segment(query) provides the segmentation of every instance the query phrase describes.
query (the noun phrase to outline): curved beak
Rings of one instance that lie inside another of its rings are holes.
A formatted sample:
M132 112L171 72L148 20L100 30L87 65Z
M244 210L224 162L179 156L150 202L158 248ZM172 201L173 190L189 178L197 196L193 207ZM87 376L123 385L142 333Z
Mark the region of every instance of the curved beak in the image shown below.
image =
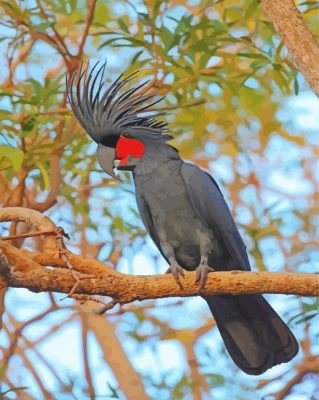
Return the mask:
M114 168L115 148L107 147L99 143L97 149L97 159L102 169L108 174L115 179L120 181L120 180L115 174L113 170Z

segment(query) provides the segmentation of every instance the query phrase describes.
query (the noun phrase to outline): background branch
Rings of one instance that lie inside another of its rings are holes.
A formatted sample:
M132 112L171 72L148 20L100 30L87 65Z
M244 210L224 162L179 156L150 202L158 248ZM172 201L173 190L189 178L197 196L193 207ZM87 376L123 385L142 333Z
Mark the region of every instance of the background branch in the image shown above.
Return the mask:
M276 30L281 37L284 43L293 57L300 71L304 76L312 89L319 97L319 71L318 67L319 57L319 46L315 39L315 38L308 28L302 16L298 10L293 0L263 0L263 5L265 10L273 24Z

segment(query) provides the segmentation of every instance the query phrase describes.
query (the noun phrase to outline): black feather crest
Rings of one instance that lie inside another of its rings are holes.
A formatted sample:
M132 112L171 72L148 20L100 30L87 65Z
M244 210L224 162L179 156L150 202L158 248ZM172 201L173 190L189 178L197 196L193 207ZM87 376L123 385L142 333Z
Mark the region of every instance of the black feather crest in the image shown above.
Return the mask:
M98 61L89 72L89 66L83 69L83 63L80 70L73 73L67 81L67 94L70 105L76 117L82 126L92 138L97 142L105 141L107 136L118 135L125 128L133 133L143 129L143 131L154 135L164 140L168 140L172 137L167 134L167 123L157 120L157 117L164 115L166 113L152 110L152 106L159 102L162 98L156 100L154 95L146 94L151 87L146 87L147 81L133 88L123 91L121 90L136 77L136 71L123 79L123 73L109 86L105 85L104 78L106 63L105 61L101 66Z

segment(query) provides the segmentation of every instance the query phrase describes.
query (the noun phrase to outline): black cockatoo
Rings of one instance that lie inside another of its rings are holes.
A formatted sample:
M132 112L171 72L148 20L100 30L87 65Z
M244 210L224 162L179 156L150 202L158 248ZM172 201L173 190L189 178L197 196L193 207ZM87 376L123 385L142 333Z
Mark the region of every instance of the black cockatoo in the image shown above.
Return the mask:
M185 270L191 271L196 270L196 279L202 289L205 283L209 271L250 270L246 249L229 209L215 180L207 173L195 165L183 161L176 149L167 143L172 137L168 132L166 124L156 119L161 114L151 110L156 101L152 95L147 94L146 83L127 90L127 84L133 79L134 74L126 78L121 76L109 86L105 85L104 79L105 65L96 64L91 70L85 69L75 73L71 76L67 85L69 102L75 115L82 126L97 144L97 158L102 168L113 177L114 160L119 160L118 169L132 171L135 185L137 203L140 214L148 233L163 256L170 266L169 270L174 276L179 286ZM203 295L214 317L229 354L237 366L248 374L257 375L278 364L291 360L298 353L298 343L288 327L261 295Z

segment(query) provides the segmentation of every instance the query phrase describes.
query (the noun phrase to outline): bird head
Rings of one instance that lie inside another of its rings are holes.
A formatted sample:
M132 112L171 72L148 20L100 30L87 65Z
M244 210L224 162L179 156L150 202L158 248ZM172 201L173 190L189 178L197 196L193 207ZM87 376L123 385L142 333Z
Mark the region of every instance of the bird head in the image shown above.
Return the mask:
M82 66L79 71L74 72L67 81L67 94L70 105L78 121L94 141L98 144L97 153L97 160L104 171L115 178L114 169L115 160L120 161L116 169L125 170L133 170L138 162L143 156L145 149L148 145L169 141L173 137L167 133L166 123L156 119L164 114L151 109L162 98L156 100L154 95L148 93L150 87L147 82L128 88L132 80L136 77L136 72L124 78L122 73L112 84L106 86L104 78L106 63L100 64L96 63L90 71Z

